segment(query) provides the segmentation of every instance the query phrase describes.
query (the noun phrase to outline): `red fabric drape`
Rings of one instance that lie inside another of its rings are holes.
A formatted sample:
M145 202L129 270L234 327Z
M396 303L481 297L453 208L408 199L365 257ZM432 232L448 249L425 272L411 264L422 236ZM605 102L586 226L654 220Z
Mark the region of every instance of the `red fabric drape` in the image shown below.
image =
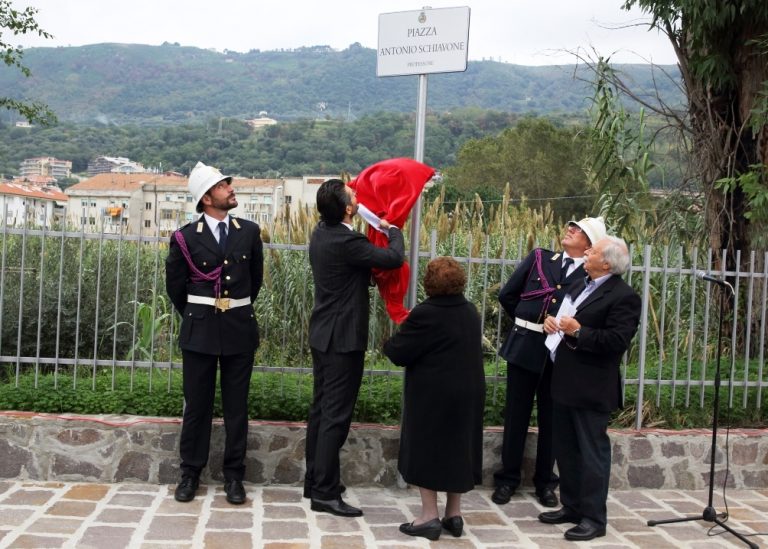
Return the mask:
M404 158L383 160L366 168L348 185L355 190L358 203L362 204L379 217L403 230L411 210L427 182L431 179L435 172L433 168L412 159ZM385 301L387 312L394 322L401 324L407 317L409 312L402 304L408 288L409 276L409 265L405 261L400 268L392 270L373 269L373 276L382 297ZM369 240L377 246L385 248L388 244L387 236L370 226L367 233Z

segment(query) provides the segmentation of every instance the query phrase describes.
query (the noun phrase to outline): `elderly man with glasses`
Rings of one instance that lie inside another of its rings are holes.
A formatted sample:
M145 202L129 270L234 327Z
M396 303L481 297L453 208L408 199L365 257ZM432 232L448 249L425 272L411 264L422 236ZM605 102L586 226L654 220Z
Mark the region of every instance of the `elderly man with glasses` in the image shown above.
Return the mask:
M537 406L538 442L533 482L539 503L546 507L556 507L559 502L555 493L559 480L553 469L555 460L552 448L552 402L550 394L552 363L544 343L543 322L548 315L556 315L562 299L573 282L583 279L585 274L582 266L585 251L606 235L603 219L587 217L578 221L570 221L561 240L562 252L555 252L540 248L535 249L521 262L499 294L499 302L514 323L498 354L507 361L507 384L504 431L501 455L503 467L494 473L495 488L491 499L499 505L508 503L521 481L521 471L525 444L535 396Z

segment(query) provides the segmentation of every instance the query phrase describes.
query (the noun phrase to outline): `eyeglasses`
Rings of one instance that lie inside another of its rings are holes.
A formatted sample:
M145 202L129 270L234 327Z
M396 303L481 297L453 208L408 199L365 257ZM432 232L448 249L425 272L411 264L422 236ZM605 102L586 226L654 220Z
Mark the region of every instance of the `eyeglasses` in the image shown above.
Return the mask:
M581 233L584 231L579 226L573 223L569 223L567 229L570 231L577 233Z

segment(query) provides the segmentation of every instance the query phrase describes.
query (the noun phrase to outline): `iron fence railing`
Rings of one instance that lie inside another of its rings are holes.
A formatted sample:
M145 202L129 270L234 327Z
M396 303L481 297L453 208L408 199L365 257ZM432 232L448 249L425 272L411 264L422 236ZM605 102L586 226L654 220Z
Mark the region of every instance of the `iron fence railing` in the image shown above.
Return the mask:
M170 387L172 370L182 367L175 341L179 320L164 292L164 266L168 237L98 233L67 229L16 228L3 225L0 231L0 363L12 368L16 384L22 375L52 374L58 383L96 385L96 373L111 369L113 384L117 369L150 371L154 386ZM632 266L626 278L642 296L641 326L623 363L625 402L635 405L636 424L639 428L645 402L681 407L704 406L708 387L713 386L718 328L719 287L697 278L696 273L713 271L713 252L676 246L649 245L631 246ZM306 244L265 243L265 283L255 306L263 340L253 368L257 371L311 376L311 360L307 343L307 331L313 291ZM728 406L760 408L768 382L765 371L766 317L768 306L768 254L751 251L744 257L740 252L732 263L749 268L714 273L732 283L736 298L726 306L722 358ZM524 235L491 249L489 236L483 243L472 243L455 234L441 242L433 231L420 255L420 270L435 255L452 255L466 266L468 277L466 294L481 313L486 344L488 381L494 384L492 399L504 399L505 364L495 353L510 325L497 300L498 290L527 252L528 244ZM373 294L367 375L399 377L403 372L390 366L377 350L396 327L387 319L382 302ZM83 379L83 365L91 374Z

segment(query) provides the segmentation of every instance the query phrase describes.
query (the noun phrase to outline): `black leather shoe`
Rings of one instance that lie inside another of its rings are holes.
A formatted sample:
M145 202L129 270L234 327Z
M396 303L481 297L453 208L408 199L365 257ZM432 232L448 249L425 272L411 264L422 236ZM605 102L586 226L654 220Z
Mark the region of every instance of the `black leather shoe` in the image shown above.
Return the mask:
M449 532L455 537L461 537L463 530L463 518L460 516L456 516L452 517L446 517L441 520L442 527Z
M575 541L586 541L591 540L597 537L603 537L606 533L605 527L597 527L585 521L581 521L578 525L567 530L564 535L566 540Z
M545 507L557 507L559 503L558 498L553 489L549 488L544 488L546 489L536 491L536 496L540 504Z
M330 513L342 517L357 517L363 515L363 511L344 502L341 497L336 498L338 499L328 500L311 499L311 508L313 511Z
M226 495L226 501L231 504L238 505L245 503L246 497L245 489L241 480L230 480L225 482L224 487Z
M515 492L515 488L508 485L498 485L495 489L491 497L493 502L500 505L508 503Z
M174 494L175 499L180 502L188 502L193 500L199 485L199 480L197 477L187 476L183 476L176 488Z
M419 525L415 525L412 523L404 523L400 525L399 530L403 533L412 536L423 537L433 541L439 539L443 526L438 518L436 518Z
M538 515L538 520L544 523L551 524L573 523L578 525L581 520L581 517L565 507L555 511L544 512Z

